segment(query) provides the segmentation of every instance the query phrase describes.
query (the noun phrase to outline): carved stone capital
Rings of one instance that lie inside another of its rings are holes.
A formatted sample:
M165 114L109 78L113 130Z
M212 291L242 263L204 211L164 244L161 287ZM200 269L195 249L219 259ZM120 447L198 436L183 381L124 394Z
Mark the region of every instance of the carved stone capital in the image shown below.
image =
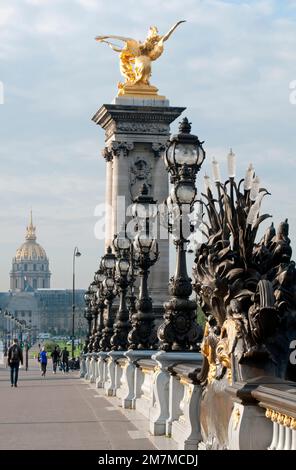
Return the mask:
M157 158L161 157L162 153L165 151L166 147L166 145L162 143L153 142L152 145L152 149L154 153L154 156Z
M134 148L134 144L131 142L117 141L113 141L108 148L112 152L113 156L118 156L118 157L122 155L123 157L127 157L129 152Z
M106 146L102 151L101 153L103 157L106 161L107 162L109 162L113 160L113 156L112 151L110 151Z

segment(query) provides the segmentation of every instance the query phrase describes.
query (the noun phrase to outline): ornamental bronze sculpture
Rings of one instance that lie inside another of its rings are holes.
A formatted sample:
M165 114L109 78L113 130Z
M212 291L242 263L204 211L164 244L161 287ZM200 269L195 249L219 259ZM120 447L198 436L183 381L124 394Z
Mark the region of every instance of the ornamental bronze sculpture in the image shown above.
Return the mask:
M259 227L270 215L266 214L260 215L260 209L263 197L269 193L260 186L259 178L254 176L254 169L250 165L245 179L236 184L233 174L225 184L221 184L216 170L217 198L208 183L207 189L200 202L206 214L203 224L203 232L207 240L197 248L194 269L194 286L207 320L201 349L206 359L203 380L210 382L221 379L226 375L229 381L242 381L251 376L270 375L293 380L289 363L289 344L296 334L296 275L295 264L291 259L292 252L288 235L289 227L287 218L276 231L272 223L258 243L256 239ZM214 173L217 162L214 161Z

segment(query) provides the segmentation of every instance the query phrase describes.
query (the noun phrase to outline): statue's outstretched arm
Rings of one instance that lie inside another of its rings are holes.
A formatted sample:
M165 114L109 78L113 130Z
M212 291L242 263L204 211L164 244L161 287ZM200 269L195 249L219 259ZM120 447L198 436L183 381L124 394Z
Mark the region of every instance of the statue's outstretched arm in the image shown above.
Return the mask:
M175 30L181 23L186 22L186 20L182 20L178 22L163 36L162 41L163 42L169 39L169 38Z

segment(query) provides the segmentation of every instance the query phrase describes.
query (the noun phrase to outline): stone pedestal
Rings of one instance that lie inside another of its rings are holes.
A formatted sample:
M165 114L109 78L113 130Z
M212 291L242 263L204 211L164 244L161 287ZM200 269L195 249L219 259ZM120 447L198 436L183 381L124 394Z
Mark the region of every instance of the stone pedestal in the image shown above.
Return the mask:
M106 248L110 245L115 234L122 230L125 224L131 220L131 212L128 216L127 209L138 195L143 183L148 187L149 193L160 205L168 196L168 175L161 154L170 134L170 124L183 113L184 108L169 106L168 100L140 99L129 97L116 97L114 104L103 105L93 117L93 121L105 130L105 147L103 154L106 160L106 204L111 205L106 213L106 231L105 242ZM152 269L149 279L151 297L155 306L159 308L167 298L169 275L169 243L166 231L159 228L159 222L155 232L159 245L160 259Z
M107 375L105 383L105 391L107 396L114 396L116 395L116 391L118 386L117 367L116 361L124 356L124 352L120 351L112 351L107 354Z
M156 371L154 374L153 405L149 411L150 427L150 431L152 435L162 435L166 433L166 427L167 423L172 422L175 416L170 419L170 414L173 410L173 406L170 403L170 397L169 390L170 376L169 367L170 367L177 363L199 363L201 355L198 353L191 353L187 352L185 353L165 352L161 351L152 356L152 359L156 361L157 365Z
M98 375L96 379L96 388L104 388L104 386L106 375L106 366L107 368L106 361L107 353L105 352L99 352L98 355Z

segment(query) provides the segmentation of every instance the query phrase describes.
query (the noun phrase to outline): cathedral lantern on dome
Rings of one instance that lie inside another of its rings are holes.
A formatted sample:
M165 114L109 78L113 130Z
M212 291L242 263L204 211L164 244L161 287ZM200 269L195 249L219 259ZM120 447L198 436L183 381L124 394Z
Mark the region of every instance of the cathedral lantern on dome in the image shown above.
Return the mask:
M12 261L12 269L10 273L10 287L11 291L34 291L37 289L50 288L50 279L51 273L49 269L49 261L43 247L36 242L36 228L33 223L32 210L30 216L29 223L26 229L25 242L17 249L16 254Z

